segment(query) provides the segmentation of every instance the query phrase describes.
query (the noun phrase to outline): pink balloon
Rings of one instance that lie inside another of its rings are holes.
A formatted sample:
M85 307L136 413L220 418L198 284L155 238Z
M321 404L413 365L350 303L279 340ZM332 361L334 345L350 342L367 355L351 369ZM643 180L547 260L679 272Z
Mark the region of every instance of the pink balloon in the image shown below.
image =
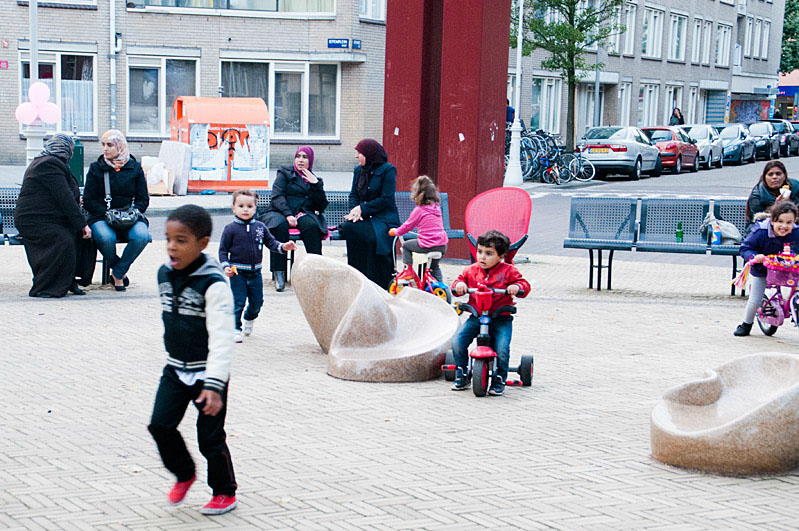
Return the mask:
M25 125L29 125L35 121L38 115L38 111L36 107L33 103L29 102L25 102L16 107L15 116L18 121Z
M38 81L30 86L28 93L30 102L31 102L35 105L39 106L47 102L50 96L50 90L48 86L42 82Z
M54 124L59 122L61 114L60 108L56 104L52 102L47 102L38 107L38 116L42 121L50 124Z

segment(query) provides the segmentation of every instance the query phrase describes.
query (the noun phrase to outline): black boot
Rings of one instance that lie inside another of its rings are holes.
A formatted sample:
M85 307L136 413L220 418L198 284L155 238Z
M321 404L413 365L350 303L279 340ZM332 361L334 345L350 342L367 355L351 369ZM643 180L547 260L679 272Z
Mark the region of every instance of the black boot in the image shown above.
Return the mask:
M285 271L274 271L275 279L275 289L278 293L284 291L285 287Z
M78 284L77 281L74 281L69 289L70 293L71 292L75 295L85 295L86 291L81 289Z
M750 335L751 330L754 323L748 323L742 322L736 329L734 332L734 336L746 336Z

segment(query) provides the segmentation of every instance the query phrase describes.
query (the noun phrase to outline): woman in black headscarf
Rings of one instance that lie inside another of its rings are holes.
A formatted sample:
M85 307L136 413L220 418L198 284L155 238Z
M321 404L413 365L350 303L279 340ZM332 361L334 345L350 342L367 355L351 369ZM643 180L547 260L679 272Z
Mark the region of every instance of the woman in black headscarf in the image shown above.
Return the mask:
M382 146L375 139L363 139L355 146L359 165L355 167L349 201L350 212L345 216L346 221L339 226L339 233L346 241L348 264L358 270L382 288L387 289L392 279L394 266L391 251L393 239L388 233L389 229L401 225L395 201L396 181L396 168L387 161L387 154Z
M15 223L19 230L33 275L33 285L29 292L31 297L55 298L65 296L69 290L78 295L86 294L76 283L77 254L79 238L91 239L91 232L80 209L80 194L78 184L68 167L75 143L70 136L60 133L54 135L45 143L43 151L32 161L25 173L14 215Z

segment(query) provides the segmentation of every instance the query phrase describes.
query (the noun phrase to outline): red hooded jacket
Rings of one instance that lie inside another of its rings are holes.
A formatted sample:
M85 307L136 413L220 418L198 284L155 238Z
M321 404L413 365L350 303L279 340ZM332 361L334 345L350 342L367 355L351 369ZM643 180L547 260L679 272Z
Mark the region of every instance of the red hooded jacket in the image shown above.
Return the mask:
M516 284L524 293L518 297L525 297L529 294L531 287L515 266L504 262L500 262L489 270L485 270L476 262L465 269L452 284L451 289L454 295L456 283L463 282L470 288L477 288L479 283L498 289L505 289L512 284ZM490 314L503 305L515 305L513 296L506 294L494 294L492 300ZM470 294L468 303L472 305L476 302L473 294Z

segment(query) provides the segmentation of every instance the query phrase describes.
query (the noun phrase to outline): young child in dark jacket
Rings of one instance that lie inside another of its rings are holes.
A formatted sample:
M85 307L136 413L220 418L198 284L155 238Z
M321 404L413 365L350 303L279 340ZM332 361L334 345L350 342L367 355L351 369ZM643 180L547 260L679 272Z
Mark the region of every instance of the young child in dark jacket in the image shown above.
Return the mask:
M734 332L735 336L749 336L753 324L756 312L762 302L766 286L767 268L762 264L766 256L782 253L785 245L789 245L794 253L799 252L799 231L796 222L799 217L799 209L790 201L779 201L771 208L770 219L757 222L753 225L750 233L742 243L739 252L745 262L751 262L750 277L750 292L743 321Z
M233 211L236 217L233 222L226 226L221 237L219 248L219 259L225 273L229 278L234 300L234 312L236 333L233 340L239 344L242 340L242 335L249 336L253 329L253 322L258 316L263 304L263 290L262 267L264 242L270 251L281 253L284 251L297 249L293 242L282 243L277 241L263 223L254 219L258 194L250 190L238 190L233 195ZM242 324L242 313L246 304L247 307Z
M213 490L213 499L200 510L205 514L222 514L233 510L237 503L235 495L237 486L224 429L227 407L227 393L233 346L232 298L222 269L215 259L203 253L211 237L212 223L209 213L197 205L185 205L172 212L166 221L166 236L169 261L158 270L158 281L164 327L164 341L168 356L159 385L148 430L155 440L164 465L178 478L167 497L174 506L181 503L196 478L195 465L177 428L191 400L198 410L197 435L200 451L208 462L207 483Z

